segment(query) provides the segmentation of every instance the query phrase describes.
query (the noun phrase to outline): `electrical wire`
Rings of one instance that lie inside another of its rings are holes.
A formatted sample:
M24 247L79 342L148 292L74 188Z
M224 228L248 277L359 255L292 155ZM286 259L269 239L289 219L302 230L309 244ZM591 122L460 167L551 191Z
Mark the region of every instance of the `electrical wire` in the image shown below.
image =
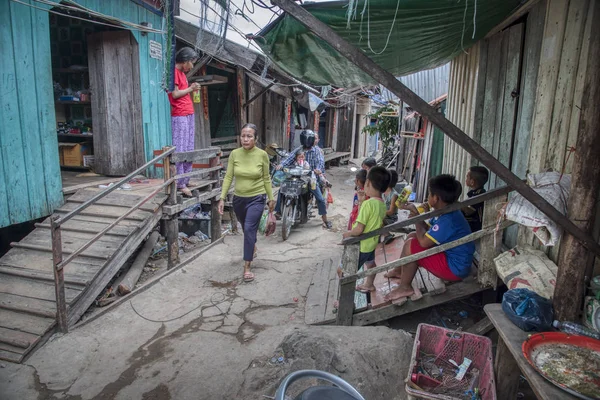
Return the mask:
M157 323L165 323L180 319L199 309L201 307L209 303L209 302L220 311L220 314L215 315L226 315L217 305L222 302L226 299L226 296L222 293L217 292L212 295L209 301L204 301L192 309L179 316L173 318L162 320L157 320L146 317L139 313L134 306L131 299L129 302L131 307L136 314L141 318L147 321ZM221 300L217 301L214 299L216 295L222 295Z

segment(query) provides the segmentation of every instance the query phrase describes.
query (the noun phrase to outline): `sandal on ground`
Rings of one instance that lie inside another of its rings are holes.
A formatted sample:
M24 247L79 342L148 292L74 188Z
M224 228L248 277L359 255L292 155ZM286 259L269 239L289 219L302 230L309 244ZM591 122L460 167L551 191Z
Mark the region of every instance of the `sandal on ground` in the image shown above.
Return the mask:
M332 229L332 223L329 221L325 222L323 222L323 225L322 223L324 229Z
M247 283L253 281L255 277L253 273L251 272L245 272L243 275L243 281Z
M185 187L177 189L185 196L188 197L193 197L193 195L190 189L186 187Z

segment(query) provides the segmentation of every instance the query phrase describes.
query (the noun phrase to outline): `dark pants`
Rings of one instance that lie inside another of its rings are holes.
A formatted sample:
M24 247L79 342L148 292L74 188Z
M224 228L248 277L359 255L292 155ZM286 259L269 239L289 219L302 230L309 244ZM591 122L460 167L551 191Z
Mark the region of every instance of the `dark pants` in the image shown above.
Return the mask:
M242 197L234 196L233 201L233 205L234 211L238 220L242 226L244 234L244 261L253 261L254 249L257 239L257 231L264 209L266 201L266 196L265 194L252 197Z

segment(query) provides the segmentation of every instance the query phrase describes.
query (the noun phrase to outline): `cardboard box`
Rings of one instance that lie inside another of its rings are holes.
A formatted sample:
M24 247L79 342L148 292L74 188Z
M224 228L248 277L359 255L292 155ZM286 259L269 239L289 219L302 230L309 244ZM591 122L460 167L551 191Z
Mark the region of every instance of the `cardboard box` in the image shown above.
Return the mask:
M83 166L83 155L89 155L91 151L91 145L84 143L59 143L61 165L66 166Z

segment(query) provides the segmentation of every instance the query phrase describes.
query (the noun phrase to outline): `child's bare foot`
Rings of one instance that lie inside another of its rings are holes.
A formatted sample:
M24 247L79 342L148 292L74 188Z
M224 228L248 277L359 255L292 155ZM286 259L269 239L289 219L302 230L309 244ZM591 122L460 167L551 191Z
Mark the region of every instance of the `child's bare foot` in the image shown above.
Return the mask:
M415 290L410 286L409 287L405 287L399 286L388 293L384 298L385 301L393 301L402 298L411 296L415 294Z
M371 292L376 291L376 287L373 285L368 286L366 285L359 285L356 287L356 291L358 291L362 293L367 293Z

